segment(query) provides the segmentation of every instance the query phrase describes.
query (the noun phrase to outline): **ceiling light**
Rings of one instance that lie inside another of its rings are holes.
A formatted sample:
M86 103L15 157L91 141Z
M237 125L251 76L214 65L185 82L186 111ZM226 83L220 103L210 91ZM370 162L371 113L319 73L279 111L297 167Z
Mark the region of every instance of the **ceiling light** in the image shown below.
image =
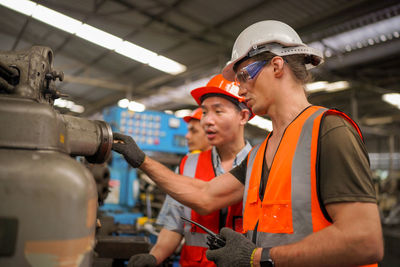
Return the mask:
M344 90L349 88L350 86L349 82L345 81L336 81L338 82L328 83L325 90L325 91L330 92L334 92Z
M182 117L189 116L192 112L192 110L188 109L183 109L175 111L174 115L179 118L184 118Z
M399 110L400 108L400 94L398 93L388 93L390 94L386 94L382 95L382 100L390 104L396 106Z
M66 108L72 111L72 112L79 113L83 113L85 109L82 105L79 105L73 102L74 101L67 100L60 98L59 98L54 101L54 106L61 108Z
M50 9L46 7L40 5L36 5L32 10L31 16L36 19L52 26L63 30L71 34L73 34L82 26L82 22ZM22 2L30 2L28 1L22 1L18 0L17 2L21 2L20 5L21 7L26 4Z
M331 83L330 83L326 81L317 81L319 82L310 83L306 84L305 90L309 93L322 92L320 91L333 92L344 90L349 88L350 86L349 82L345 81L339 81Z
M143 48L127 41L124 41L114 50L118 53L140 62L144 64L148 64L152 58L158 57L157 56L157 54L149 50Z
M159 55L157 57L153 58L150 59L149 65L153 67L162 71L167 72L173 75L176 75L185 71L186 67L179 63L163 56Z
M306 84L306 91L310 93L321 91L324 91L328 82L326 81L317 81L319 82L310 83Z
M118 37L70 17L41 5L40 5L28 0L0 0L0 4L15 11L34 18L49 25L75 35L97 45L101 46L107 49L112 50L122 55L167 73L175 75L186 71L187 67L177 62L163 56L157 54L149 50L122 39Z
M86 40L103 47L111 50L115 50L118 46L122 44L123 40L113 35L98 29L87 24L83 24L76 30L76 35Z
M118 101L118 106L121 108L128 108L130 101L126 98L122 99Z
M129 110L137 112L141 112L145 110L145 105L142 104L134 101L130 101L128 107Z
M256 115L256 116L252 118L249 122L249 124L253 125L262 129L266 130L270 132L273 130L272 121L269 120Z
M84 108L82 105L75 105L77 104L73 105L70 109L72 112L79 113L83 113L85 109Z

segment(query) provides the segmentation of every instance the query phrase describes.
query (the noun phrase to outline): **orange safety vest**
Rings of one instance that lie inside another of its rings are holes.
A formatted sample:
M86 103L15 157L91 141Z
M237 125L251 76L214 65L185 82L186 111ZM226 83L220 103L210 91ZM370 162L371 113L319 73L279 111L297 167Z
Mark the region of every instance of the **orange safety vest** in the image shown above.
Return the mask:
M182 248L181 253L180 264L182 267L187 266L211 266L216 267L215 263L207 260L205 253L208 248L207 243L207 234L200 228L192 224L185 222L184 230L185 242ZM197 154L192 154L185 156L181 162L180 169L180 173L187 176L192 177L206 181L213 179L215 175L212 159L211 149ZM220 212L219 210L207 215L201 215L193 210L190 210L191 220L198 222L214 232L219 234L220 222ZM228 211L225 222L225 226L233 229L239 232L242 232L242 202L228 207Z
M315 106L311 106L302 112L285 130L271 165L263 200L259 199L259 190L266 147L270 134L263 143L253 148L249 154L248 158L245 188L243 201L244 205L243 222L243 229L249 239L255 238L257 247L272 247L297 242L314 232L320 230L332 224L325 216L319 202L317 188L318 145L321 120L326 114L335 114L343 117L352 124L362 138L361 132L355 122L342 112Z

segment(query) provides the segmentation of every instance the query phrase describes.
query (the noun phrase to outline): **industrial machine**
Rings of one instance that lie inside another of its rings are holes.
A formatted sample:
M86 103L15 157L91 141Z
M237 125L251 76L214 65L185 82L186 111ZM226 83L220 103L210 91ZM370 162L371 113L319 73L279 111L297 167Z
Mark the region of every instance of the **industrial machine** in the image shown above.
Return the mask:
M154 224L155 219L166 195L147 178L145 174L131 167L120 154L113 152L112 158L109 162L110 175L109 192L107 197L99 208L98 216L102 226L98 232L97 238L98 242L95 250L98 256L95 263L106 258L113 258L113 266L123 266L122 260L126 259L127 255L132 256L130 249L126 244L125 239L130 236L145 236L154 244L158 235L157 228ZM185 137L187 130L186 124L182 119L163 112L155 111L134 112L127 109L115 106L107 108L103 111L103 118L112 128L113 132L120 132L132 136L136 141L138 145L146 154L172 168L177 166L182 156L188 152ZM162 266L172 266L167 260Z
M186 143L185 136L187 132L187 126L183 120L172 115L156 111L132 112L125 108L115 107L106 108L103 112L103 119L110 124L114 132L120 132L132 136L137 143L139 147L149 155L169 165L175 165L179 163L180 155L185 155L188 151ZM137 170L130 167L123 157L119 154L114 152L110 166L111 177L110 184L110 192L108 196L105 200L105 205L101 207L101 210L110 212L115 211L113 215L117 222L127 224L134 224L137 217L144 215L138 213L131 213L132 208L136 206L141 192L139 182Z
M63 80L63 74L53 70L53 53L50 48L37 46L25 51L0 52L0 262L0 266L12 267L37 266L91 266L95 237L96 215L98 203L98 196L95 182L92 175L86 167L75 159L74 156L83 156L91 163L102 163L109 157L112 145L112 133L110 125L102 121L94 121L58 113L53 107L54 100L62 95L56 89L56 79ZM144 248L148 243L142 239L137 242L142 242Z

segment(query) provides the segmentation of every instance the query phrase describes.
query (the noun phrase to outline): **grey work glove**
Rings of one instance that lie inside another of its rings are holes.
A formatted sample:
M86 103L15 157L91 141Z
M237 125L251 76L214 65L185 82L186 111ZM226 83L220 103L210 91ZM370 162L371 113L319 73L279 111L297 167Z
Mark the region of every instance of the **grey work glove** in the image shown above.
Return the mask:
M138 147L136 143L130 136L119 133L113 133L113 137L114 141L122 141L124 143L116 143L114 142L112 145L112 149L117 152L123 155L125 159L132 167L137 168L142 164L145 158L145 153Z
M229 228L223 227L220 233L222 237L226 238L226 245L221 248L213 250L208 249L206 252L206 256L208 260L215 262L218 267L230 267L234 266L241 267L246 267L250 266L250 261L251 255L253 251L257 246L240 233L236 232Z
M138 254L131 257L129 261L127 266L130 267L154 267L158 264L156 264L156 259L152 254L148 254L147 253L143 254Z

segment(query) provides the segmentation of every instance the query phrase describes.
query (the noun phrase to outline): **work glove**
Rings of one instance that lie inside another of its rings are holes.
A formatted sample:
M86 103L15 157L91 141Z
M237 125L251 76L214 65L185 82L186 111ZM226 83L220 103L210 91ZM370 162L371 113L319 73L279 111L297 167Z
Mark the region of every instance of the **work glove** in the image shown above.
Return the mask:
M156 258L151 254L143 253L145 254L138 254L131 257L129 261L127 266L130 267L154 267L157 265L156 262Z
M226 245L221 248L213 250L208 249L206 252L206 256L208 260L215 262L218 267L230 267L234 266L241 267L246 267L251 266L250 262L251 256L253 252L256 247L257 246L240 233L236 232L229 228L225 227L221 229L220 235L226 239Z
M114 141L112 145L112 149L117 152L123 155L125 159L132 167L137 168L142 164L145 158L145 155L143 151L138 147L136 143L130 136L119 133L113 133L113 137ZM122 143L120 142L114 142L117 141L122 141Z

